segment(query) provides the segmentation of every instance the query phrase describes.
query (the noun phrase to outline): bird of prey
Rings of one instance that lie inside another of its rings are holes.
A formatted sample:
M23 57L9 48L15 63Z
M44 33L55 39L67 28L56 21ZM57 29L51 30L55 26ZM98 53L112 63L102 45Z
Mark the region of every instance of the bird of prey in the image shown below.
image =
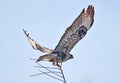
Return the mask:
M42 46L32 39L29 35L29 33L23 29L23 31L27 37L29 42L30 42L30 45L34 48L32 49L41 50L39 51L43 52L48 54L45 54L39 57L36 62L42 61L45 60L49 60L47 61L54 63L52 64L56 66L60 66L59 63L61 63L73 58L73 55L69 53L76 44L77 43L83 38L84 38L84 37L89 29L90 29L94 21L94 7L91 5L90 4L86 10L85 11L85 7L80 14L74 21L66 30L62 37L61 38L59 42L55 48L54 50L47 48Z

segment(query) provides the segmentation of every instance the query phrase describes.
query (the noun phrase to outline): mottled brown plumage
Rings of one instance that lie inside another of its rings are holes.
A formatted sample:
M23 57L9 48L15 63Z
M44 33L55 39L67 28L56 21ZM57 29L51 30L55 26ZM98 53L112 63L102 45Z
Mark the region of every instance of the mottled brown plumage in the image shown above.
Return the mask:
M39 50L42 52L49 53L42 56L39 57L37 61L38 62L46 59L50 62L53 62L53 65L59 66L58 62L59 63L61 63L73 58L73 55L70 54L70 52L79 40L80 41L83 37L84 39L84 37L89 29L90 29L94 21L94 7L91 5L89 5L87 9L88 10L83 9L79 16L75 19L73 23L68 27L63 35L60 40L58 44L55 48L55 50L50 49L42 46L32 39L30 38L29 33L26 32L28 31L23 30L29 41L31 45L34 49Z

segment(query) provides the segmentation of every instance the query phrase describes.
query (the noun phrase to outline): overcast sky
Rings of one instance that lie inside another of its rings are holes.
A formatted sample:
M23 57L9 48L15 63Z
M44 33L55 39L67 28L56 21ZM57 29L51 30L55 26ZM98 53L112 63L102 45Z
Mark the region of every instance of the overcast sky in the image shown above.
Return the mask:
M74 55L74 59L63 63L63 68L67 83L120 83L120 27L120 0L59 0L61 1L53 0L0 0L0 46L1 44L0 51L0 83L62 83L52 78L48 77L44 75L40 76L30 77L30 75L34 74L39 73L39 69L34 67L34 66L38 65L35 62L30 60L29 58L38 58L39 56L45 54L38 51L32 49L32 48L29 44L27 39L24 34L22 30L23 29L27 30L30 33L31 37L42 45L52 49L54 49L61 37L65 30L74 20L80 13L83 8L87 8L89 4L93 5L95 8L95 14L94 23L92 27L88 32L84 39L81 40L74 48L70 53ZM48 61L43 63L48 64Z

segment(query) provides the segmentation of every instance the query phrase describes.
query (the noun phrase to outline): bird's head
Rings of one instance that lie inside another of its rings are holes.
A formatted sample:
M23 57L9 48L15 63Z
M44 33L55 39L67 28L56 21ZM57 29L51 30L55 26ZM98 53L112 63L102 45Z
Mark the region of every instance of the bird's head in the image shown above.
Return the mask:
M70 60L68 59L73 59L73 55L71 54L67 54L67 55L64 60L65 61Z

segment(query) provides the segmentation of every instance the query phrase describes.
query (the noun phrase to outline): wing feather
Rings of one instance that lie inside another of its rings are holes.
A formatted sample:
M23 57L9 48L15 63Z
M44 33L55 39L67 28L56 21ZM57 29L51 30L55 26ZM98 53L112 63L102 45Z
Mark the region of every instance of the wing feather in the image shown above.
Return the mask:
M48 49L48 48L42 46L32 39L31 38L29 35L30 34L26 32L28 31L23 30L24 33L27 37L30 44L33 48L33 49L38 50L40 50L41 52L50 53L54 51L52 49Z
M91 5L90 4L85 12L85 9L83 9L79 16L78 16L72 24L72 25L68 27L63 35L60 40L58 44L55 49L55 50L62 51L65 53L69 53L76 44L77 42L83 38L84 38L84 37L86 34L88 30L89 30L93 23L94 19L94 7Z

